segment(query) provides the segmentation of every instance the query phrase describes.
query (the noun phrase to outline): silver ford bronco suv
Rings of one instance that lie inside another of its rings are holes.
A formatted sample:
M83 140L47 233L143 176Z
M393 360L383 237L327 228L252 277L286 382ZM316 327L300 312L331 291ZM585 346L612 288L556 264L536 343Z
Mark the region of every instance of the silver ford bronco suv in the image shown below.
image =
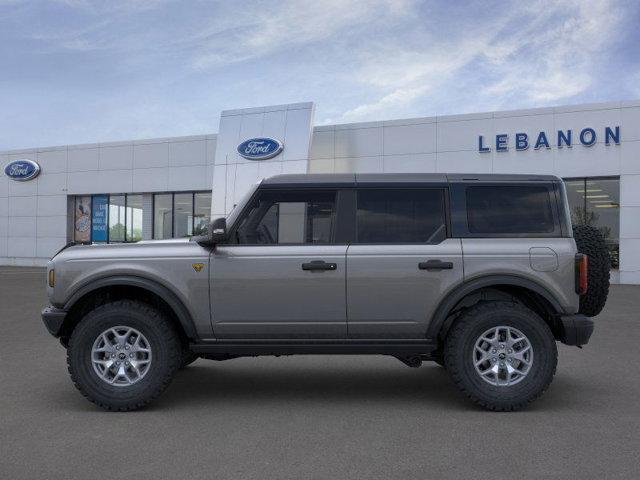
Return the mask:
M587 226L572 227L564 183L555 176L431 174L276 175L255 185L227 217L214 220L203 237L120 244L69 245L51 259L47 268L47 289L51 305L41 313L46 327L65 346L71 380L85 397L105 409L122 411L142 408L161 394L178 370L197 359L224 360L247 356L306 354L379 354L393 356L412 368L430 360L444 367L460 390L476 404L491 410L516 410L529 404L548 388L558 364L556 341L575 346L586 345L594 329L591 318L602 310L609 290L609 256L600 232Z

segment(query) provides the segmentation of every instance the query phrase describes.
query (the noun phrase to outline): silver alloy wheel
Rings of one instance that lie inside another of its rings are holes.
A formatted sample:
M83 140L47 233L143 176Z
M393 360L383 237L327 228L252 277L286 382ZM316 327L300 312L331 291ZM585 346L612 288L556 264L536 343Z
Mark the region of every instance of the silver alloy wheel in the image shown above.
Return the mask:
M496 326L483 333L477 340L474 347L472 360L476 371L485 382L495 386L509 386L517 384L525 378L530 371L533 364L533 349L530 341L522 332L512 327L504 326Z
M113 386L129 386L141 380L148 373L152 359L152 353L150 344L143 334L133 328L125 326L115 326L104 331L97 337L93 344L91 355L94 370L101 380Z

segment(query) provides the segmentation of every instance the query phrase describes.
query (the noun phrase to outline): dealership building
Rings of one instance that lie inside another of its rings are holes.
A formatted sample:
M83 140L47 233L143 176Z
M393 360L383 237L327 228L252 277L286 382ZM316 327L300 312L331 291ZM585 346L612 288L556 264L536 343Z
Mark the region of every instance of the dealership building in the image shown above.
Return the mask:
M190 236L202 231L211 217L226 216L250 186L263 178L282 173L380 173L409 172L553 174L566 180L573 222L597 226L604 235L612 256L612 282L640 284L640 100L607 103L330 125L314 126L314 103L303 103L222 111L217 134L24 149L0 152L3 173L0 177L0 265L42 265L69 241L114 243Z

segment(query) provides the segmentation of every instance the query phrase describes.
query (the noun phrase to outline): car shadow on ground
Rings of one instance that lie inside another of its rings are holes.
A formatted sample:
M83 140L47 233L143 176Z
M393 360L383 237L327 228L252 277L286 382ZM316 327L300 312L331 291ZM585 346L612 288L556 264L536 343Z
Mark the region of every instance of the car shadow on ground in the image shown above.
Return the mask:
M249 408L256 406L264 408L289 404L304 405L330 404L374 407L388 405L407 408L432 408L438 411L461 411L478 412L483 410L469 401L451 381L445 369L432 363L425 363L421 368L413 369L400 365L396 368L385 368L381 370L352 367L347 363L326 369L315 367L271 364L257 367L251 363L231 366L231 362L200 361L179 372L166 392L146 409L159 412L165 409L186 410L196 408L209 408L222 405L245 405ZM557 377L543 397L528 407L528 411L560 411L582 407L581 400L589 396L589 383L581 383L570 377ZM78 395L74 388L69 385L52 400L64 409L92 410L96 408Z

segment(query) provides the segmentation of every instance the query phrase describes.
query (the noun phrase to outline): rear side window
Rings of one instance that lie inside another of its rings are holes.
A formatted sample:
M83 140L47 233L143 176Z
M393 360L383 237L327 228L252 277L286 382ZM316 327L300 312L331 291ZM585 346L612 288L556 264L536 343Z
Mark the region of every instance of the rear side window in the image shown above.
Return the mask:
M466 192L467 214L468 225L470 233L483 234L531 234L552 233L555 229L554 218L550 198L549 190L544 186L481 186L467 187Z
M373 189L359 190L357 194L357 243L438 243L445 239L446 233L444 207L444 190L435 189L405 189L401 190L387 189Z

